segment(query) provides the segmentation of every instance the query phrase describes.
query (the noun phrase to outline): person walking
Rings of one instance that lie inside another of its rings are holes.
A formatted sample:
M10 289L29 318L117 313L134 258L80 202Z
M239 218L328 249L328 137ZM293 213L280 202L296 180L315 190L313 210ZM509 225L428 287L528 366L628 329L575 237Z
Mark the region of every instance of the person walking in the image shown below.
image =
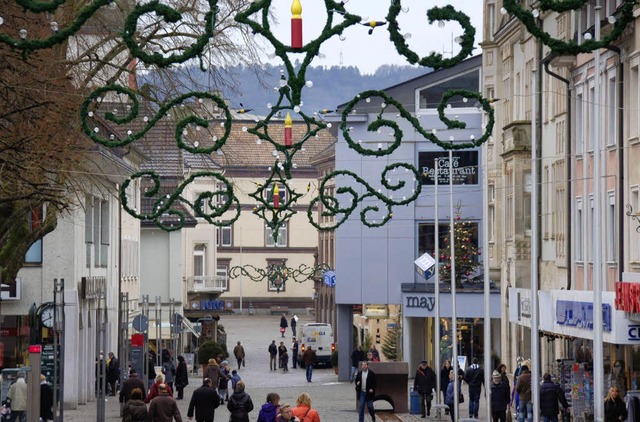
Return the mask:
M531 375L527 365L522 365L520 371L516 385L515 391L517 392L519 398L518 413L518 421L523 422L525 419L529 422L533 422L533 405L531 400L532 396L531 385Z
M167 392L170 397L174 397L173 396L172 390L164 383L162 374L158 374L155 379L154 383L151 387L147 396L144 401L146 403L150 403L152 399L159 395L159 385L164 384Z
M143 400L144 396L143 391L139 388L134 388L131 392L129 400L124 405L122 409L122 422L146 422L149 416L147 407Z
M616 387L611 387L607 396L604 403L604 417L605 422L618 422L626 420L628 415L626 407L624 400L620 396L620 390Z
M208 377L211 381L213 388L217 388L220 375L220 368L215 358L211 358L208 360L208 364L203 374L203 379Z
M296 329L298 317L294 314L291 319L290 323L293 337L296 337Z
M291 349L292 353L292 368L295 369L297 368L297 363L299 347L299 344L295 336L294 338L293 336Z
M228 386L231 379L231 375L228 369L230 369L226 360L221 363L220 368L220 376L218 382L218 394L220 399L220 403L224 405L224 402L228 400Z
M449 380L446 391L444 403L448 406L449 410L449 414L452 422L456 422L455 413L455 386L454 382L455 378L454 370L452 369L449 373ZM460 384L458 387L458 392L460 392Z
M539 393L540 397L540 413L543 417L543 422L558 422L559 404L560 402L565 410L569 407L569 406L564 393L559 385L554 383L551 379L551 376L548 372L543 375L543 382L540 387Z
M168 386L164 383L160 383L158 387L159 394L151 401L148 411L148 415L147 422L170 422L174 420L177 422L182 422L181 415L176 402L168 393Z
M150 389L155 382L155 379L157 375L155 371L155 357L151 352L148 356L148 388L146 389Z
M107 365L107 380L110 391L109 390L109 395L114 396L116 395L117 384L119 380L120 371L119 364L119 360L115 356L113 352L109 352L108 355L109 359Z
M277 370L277 360L276 362L278 352L278 348L276 344L274 339L270 345L269 344L268 350L270 357L270 370Z
M359 363L366 360L366 356L361 345L358 345L353 351L351 355L351 362L350 383L354 382L355 376L358 370Z
M287 351L287 349L283 341L281 341L278 347L278 366L279 368L283 368L283 353L284 355Z
M11 415L11 422L17 421L21 422L26 421L26 415L28 399L28 387L25 380L26 373L20 370L17 374L17 380L9 387L8 397L10 401Z
M361 364L361 369L358 373L355 380L355 387L359 401L359 422L364 422L364 408L366 403L368 410L373 422L375 422L375 412L373 403L375 399L376 379L375 373L368 368L368 362L364 361Z
M281 335L284 339L285 336L285 333L288 327L288 323L287 321L286 314L283 314L281 318L280 325L280 329Z
M145 384L143 380L139 378L136 370L132 368L129 373L129 378L125 380L121 387L119 395L119 401L123 406L131 399L132 391L136 388L140 389L142 393L142 398L146 397L146 388Z
M509 384L509 380L507 374L507 368L505 364L499 364L496 369L500 374L501 375L501 379Z
M234 371L233 369L231 377L232 389L232 393L236 391L237 383L242 380L240 376L235 369Z
M239 381L236 387L236 391L231 396L228 402L227 407L231 414L228 422L249 422L249 414L254 408L254 406L250 396L245 391L245 384L243 381Z
M171 391L175 390L174 389L174 384L176 372L176 368L174 363L170 355L166 355L164 359L162 366L162 372L165 377L165 382Z
M280 398L279 394L271 392L267 395L265 404L263 404L259 412L257 422L274 422L279 412L279 404Z
M220 403L219 397L209 378L203 378L203 385L194 391L190 400L187 415L188 419L192 421L195 412L195 417L197 422L213 422L215 414L215 409L219 407Z
M309 422L320 422L319 414L317 410L312 408L312 402L311 398L309 394L303 391L297 398L296 403L296 407L292 409L292 413L294 417L297 417L300 421Z
M48 383L45 376L41 373L40 378L41 382L40 387L40 421L45 422L52 421L54 417L52 408L53 406L53 390L52 386Z
M433 399L433 392L436 388L436 376L434 371L429 366L427 361L423 360L417 369L414 380L414 390L420 394L421 398L421 417L425 418L430 415L431 404Z
M464 375L464 381L468 384L469 396L469 417L472 418L478 419L479 407L479 403L482 387L484 383L484 369L479 365L477 356L472 359L472 364L466 371Z
M241 365L244 366L245 352L244 347L242 346L240 341L238 341L236 346L234 347L233 352L234 355L237 361L238 368L236 369L240 370Z
M440 390L442 394L443 403L446 397L446 393L449 382L449 375L452 369L451 362L447 359L440 370ZM448 414L449 410L445 409L445 414Z
M185 359L183 355L178 355L178 365L176 369L175 383L175 387L177 391L177 395L176 399L181 401L184 397L184 389L188 384L188 370L187 365Z
M302 356L302 361L305 366L306 370L306 376L307 382L312 382L313 365L314 365L316 358L316 353L310 345L304 352Z
M506 411L511 399L509 382L503 380L500 372L497 370L492 373L491 395L490 398L491 402L492 422L506 422Z

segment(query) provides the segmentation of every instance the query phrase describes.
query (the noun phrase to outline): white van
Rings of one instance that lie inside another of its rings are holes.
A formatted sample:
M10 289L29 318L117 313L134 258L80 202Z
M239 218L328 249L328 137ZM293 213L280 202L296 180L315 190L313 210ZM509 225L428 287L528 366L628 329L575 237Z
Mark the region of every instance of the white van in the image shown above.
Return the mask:
M331 365L331 354L335 349L335 345L333 342L333 330L331 324L325 323L306 323L300 330L299 341L300 351L297 358L302 366L302 355L307 347L311 346L316 352L316 364L323 363L327 365Z

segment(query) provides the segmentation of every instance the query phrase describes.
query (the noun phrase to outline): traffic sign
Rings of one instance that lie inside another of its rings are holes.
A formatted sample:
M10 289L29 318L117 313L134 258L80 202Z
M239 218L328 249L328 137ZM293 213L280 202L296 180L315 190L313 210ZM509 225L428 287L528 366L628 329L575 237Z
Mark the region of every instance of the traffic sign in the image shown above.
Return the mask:
M137 315L133 320L132 324L134 329L139 332L146 332L148 329L148 319L146 316L142 315Z

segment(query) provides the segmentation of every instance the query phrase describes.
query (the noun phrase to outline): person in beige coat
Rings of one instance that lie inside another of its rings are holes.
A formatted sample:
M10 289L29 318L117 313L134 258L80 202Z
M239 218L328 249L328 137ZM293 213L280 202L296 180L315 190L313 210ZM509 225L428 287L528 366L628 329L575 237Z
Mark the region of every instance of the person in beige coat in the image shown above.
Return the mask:
M10 386L8 395L10 402L12 421L21 421L26 420L26 415L28 395L28 388L25 379L25 374L22 370L17 373L17 380Z

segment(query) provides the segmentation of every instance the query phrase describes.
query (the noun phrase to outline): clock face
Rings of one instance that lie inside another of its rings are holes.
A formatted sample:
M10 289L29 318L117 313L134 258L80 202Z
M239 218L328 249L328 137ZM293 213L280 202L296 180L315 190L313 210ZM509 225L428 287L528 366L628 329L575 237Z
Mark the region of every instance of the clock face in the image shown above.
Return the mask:
M53 305L49 305L44 308L41 312L41 319L42 325L48 328L52 328L54 324L54 312L55 310Z

